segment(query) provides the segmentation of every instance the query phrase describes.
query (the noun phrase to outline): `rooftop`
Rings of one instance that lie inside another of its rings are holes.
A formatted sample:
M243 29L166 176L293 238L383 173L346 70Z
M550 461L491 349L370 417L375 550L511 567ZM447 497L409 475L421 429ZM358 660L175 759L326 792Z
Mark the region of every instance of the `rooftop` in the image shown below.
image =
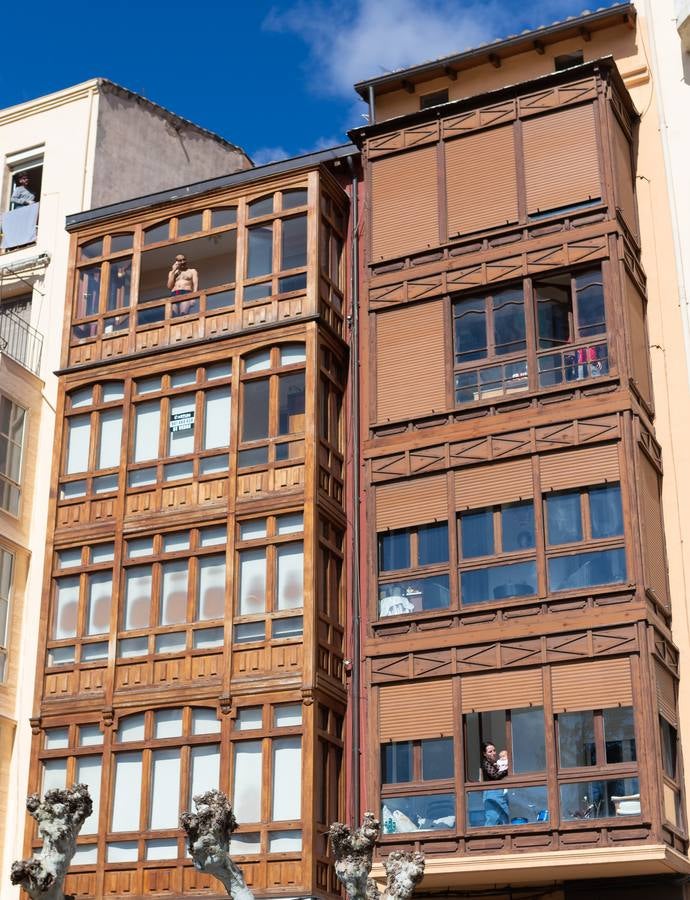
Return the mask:
M626 24L630 27L634 26L636 11L632 2L622 2L599 8L594 11L585 10L582 14L500 39L441 58L358 82L354 88L364 100L368 100L370 88L376 95L402 89L413 91L416 83L445 75L453 79L462 71L486 63L500 66L501 60L530 50L542 53L547 45L579 36L585 36L593 32L619 24Z

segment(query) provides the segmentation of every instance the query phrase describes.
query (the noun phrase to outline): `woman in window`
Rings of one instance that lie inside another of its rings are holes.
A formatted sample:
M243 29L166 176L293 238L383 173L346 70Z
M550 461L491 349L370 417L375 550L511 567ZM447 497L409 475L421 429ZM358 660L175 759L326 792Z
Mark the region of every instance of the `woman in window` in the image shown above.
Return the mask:
M496 781L506 777L508 773L508 763L507 754L505 750L498 754L495 745L490 741L483 741L482 746L481 771L483 780ZM486 790L483 796L486 826L504 825L509 823L510 817L507 795L507 790L503 789Z

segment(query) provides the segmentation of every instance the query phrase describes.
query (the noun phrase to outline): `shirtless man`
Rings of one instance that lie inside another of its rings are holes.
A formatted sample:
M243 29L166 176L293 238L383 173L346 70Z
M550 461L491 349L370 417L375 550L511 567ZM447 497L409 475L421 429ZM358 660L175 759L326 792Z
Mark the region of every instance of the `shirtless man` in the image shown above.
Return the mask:
M171 269L168 274L167 285L173 296L181 295L198 291L198 273L196 269L188 268L185 256L180 254L176 256ZM181 301L177 306L177 315L184 315L192 310L194 304L193 300Z

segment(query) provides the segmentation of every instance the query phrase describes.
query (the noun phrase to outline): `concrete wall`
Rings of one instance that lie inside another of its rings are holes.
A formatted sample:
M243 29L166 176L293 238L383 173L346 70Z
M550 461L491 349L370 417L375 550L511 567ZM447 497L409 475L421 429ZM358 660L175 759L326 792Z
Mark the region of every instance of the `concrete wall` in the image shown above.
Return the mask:
M251 163L243 151L222 142L192 126L176 121L174 117L137 97L105 83L101 85L93 185L90 207L99 207L127 197L136 197L249 168Z

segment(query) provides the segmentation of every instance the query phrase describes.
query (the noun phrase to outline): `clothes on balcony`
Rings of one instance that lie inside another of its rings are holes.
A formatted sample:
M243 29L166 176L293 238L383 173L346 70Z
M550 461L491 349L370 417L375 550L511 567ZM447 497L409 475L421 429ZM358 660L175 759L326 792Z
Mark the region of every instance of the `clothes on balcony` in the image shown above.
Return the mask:
M0 246L4 250L11 249L35 242L39 207L40 203L32 203L3 213L0 225L2 232L2 242Z

